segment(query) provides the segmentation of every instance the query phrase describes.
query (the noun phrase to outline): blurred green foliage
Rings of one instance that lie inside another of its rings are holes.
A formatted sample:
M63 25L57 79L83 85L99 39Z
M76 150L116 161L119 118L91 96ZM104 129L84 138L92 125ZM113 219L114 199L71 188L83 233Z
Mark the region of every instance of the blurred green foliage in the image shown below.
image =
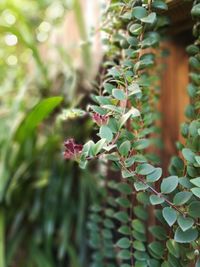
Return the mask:
M87 34L85 29L81 6L78 0L5 0L0 3L0 120L0 266L52 267L67 266L78 267L87 265L87 240L85 228L85 216L88 205L96 196L95 189L95 180L90 171L80 171L74 163L64 162L62 154L62 146L65 136L74 136L81 142L89 133L91 128L89 122L85 119L65 121L61 121L60 117L61 109L67 109L75 106L81 99L77 97L77 87L84 89L83 82L87 75L87 71L77 72L74 66L73 55L61 44L52 44L49 40L56 30L60 28L69 11L75 14L76 22L82 41L87 41ZM86 71L91 65L90 47L86 44L82 50L82 56ZM49 58L48 54L54 54L54 58Z

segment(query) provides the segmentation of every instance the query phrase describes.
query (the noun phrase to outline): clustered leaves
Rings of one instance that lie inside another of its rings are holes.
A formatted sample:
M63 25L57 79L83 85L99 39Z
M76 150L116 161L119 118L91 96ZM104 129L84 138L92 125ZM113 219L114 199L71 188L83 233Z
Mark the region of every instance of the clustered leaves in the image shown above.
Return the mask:
M161 12L167 9L166 1L160 0L140 1L133 0L129 1L112 1L106 13L107 25L103 30L108 34L105 43L108 47L104 66L106 71L102 78L104 82L99 91L99 95L92 95L93 100L97 103L91 106L93 120L99 128L98 133L100 140L96 143L90 140L84 146L78 161L81 167L85 167L88 161L97 157L107 168L113 177L104 178L101 200L92 207L88 225L90 232L90 244L94 250L91 267L112 266L130 267L149 266L155 267L188 266L191 261L198 266L200 265L199 256L200 181L200 136L199 103L200 69L199 36L200 5L199 1L193 1L192 16L196 21L193 31L196 41L186 49L190 55L189 61L191 69L188 91L191 100L190 104L186 109L187 122L181 126L181 131L186 140L184 144L178 143L181 157L173 157L169 169L169 177L163 177L162 170L159 166L159 160L155 155L154 150L159 144L159 130L156 123L159 117L157 110L157 103L159 96L159 69L158 58L161 52L160 46L161 34L170 21ZM148 225L150 210L153 206L155 217L155 225ZM113 173L121 172L120 178Z

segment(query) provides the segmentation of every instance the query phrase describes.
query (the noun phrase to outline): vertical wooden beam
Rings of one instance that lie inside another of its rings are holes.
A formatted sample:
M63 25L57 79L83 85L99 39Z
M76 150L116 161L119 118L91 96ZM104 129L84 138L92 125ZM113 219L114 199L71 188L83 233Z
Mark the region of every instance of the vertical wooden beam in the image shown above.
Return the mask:
M170 42L165 45L169 50L170 54L166 61L166 68L162 79L161 92L161 111L163 115L162 122L162 132L164 144L164 149L162 155L163 163L163 167L165 171L165 175L167 174L167 170L170 160L171 156L176 155L177 151L175 144L178 140L182 141L180 133L180 124L185 121L184 110L189 101L186 89L189 80L188 77L188 57L185 51L185 46L175 41Z

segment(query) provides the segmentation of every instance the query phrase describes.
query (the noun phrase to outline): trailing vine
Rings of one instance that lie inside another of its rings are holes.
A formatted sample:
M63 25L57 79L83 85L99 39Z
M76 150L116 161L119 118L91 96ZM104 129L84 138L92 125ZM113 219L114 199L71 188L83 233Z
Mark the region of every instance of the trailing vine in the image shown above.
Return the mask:
M93 252L91 267L112 266L132 267L147 266L160 266L164 267L173 266L189 266L191 260L196 267L200 266L199 253L200 181L200 114L199 110L200 62L199 42L200 30L200 1L193 1L192 16L196 20L193 31L195 42L186 49L190 55L189 62L191 67L190 80L188 91L191 101L186 110L188 121L181 126L181 131L186 140L184 145L179 143L180 157L173 157L169 169L170 176L163 177L159 159L152 150L159 145L159 136L157 104L159 97L159 65L161 34L169 22L162 12L168 8L164 0L125 0L123 1L112 1L106 12L106 25L103 29L106 33L105 42L108 48L101 78L104 82L99 86L98 95L91 95L95 105L90 105L88 111L99 130L97 135L100 139L96 143L91 140L84 145L79 145L72 139L66 140L64 155L66 159L75 159L83 169L93 159L98 159L109 171L100 179L101 195L98 202L92 207L88 225L90 233L90 242ZM149 207L155 206L155 225L148 225ZM120 177L117 173L121 173Z

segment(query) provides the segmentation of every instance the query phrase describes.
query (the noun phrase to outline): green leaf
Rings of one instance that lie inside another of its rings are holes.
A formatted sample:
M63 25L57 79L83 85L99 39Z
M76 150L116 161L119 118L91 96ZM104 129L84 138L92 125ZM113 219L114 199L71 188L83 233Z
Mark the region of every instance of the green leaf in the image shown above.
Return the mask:
M118 248L126 249L130 247L130 240L128 238L124 237L124 238L119 239L117 243L116 242L116 246L120 247Z
M27 115L22 123L18 129L15 135L16 139L20 141L21 142L36 129L36 128L44 119L48 117L51 112L63 101L63 98L61 97L52 97L43 100L36 105Z
M141 251L143 251L143 253L146 249L144 245L141 241L136 240L133 242L133 246L136 250Z
M151 251L156 254L157 257L160 258L163 256L164 250L164 246L161 242L155 241L151 243L148 245L148 246Z
M198 237L198 230L196 228L192 228L186 231L182 231L180 227L179 226L176 230L175 234L174 239L177 243L189 243L196 240Z
M190 179L190 181L191 183L198 187L200 187L200 177L196 177L198 178Z
M165 10L165 11L168 10L168 6L167 5L164 1L160 0L155 0L154 2L153 0L152 7L156 9Z
M127 208L131 206L131 202L126 198L120 197L116 199L116 202L121 206L125 208Z
M139 7L134 7L132 11L132 16L138 19L140 19L147 16L147 10L143 7L137 6Z
M157 13L154 12L150 13L147 17L141 18L141 21L145 23L152 24L156 21L156 14Z
M129 217L127 213L128 212L120 211L114 214L114 218L115 218L121 222L123 223L127 223L129 221Z
M170 176L170 177L163 179L161 185L161 192L165 194L168 194L174 191L178 185L178 177L176 176Z
M134 186L136 190L137 191L141 191L142 189L142 191L147 189L149 186L148 185L141 182L134 182Z
M164 199L163 198L156 195L151 195L150 197L150 201L152 205L156 205L160 204L164 202Z
M162 174L162 169L160 168L155 168L155 169L152 173L148 174L146 178L147 178L147 182L153 182L157 181L161 178Z
M179 192L174 196L173 203L178 206L182 205L189 201L189 200L192 196L192 193L190 192L182 191L184 192Z
M148 148L151 143L149 139L141 139L137 141L134 143L134 148L137 150L142 150Z
M115 86L109 83L104 83L104 85L103 86L106 91L110 94L112 94L112 90L116 87Z
M140 24L133 24L129 29L132 34L137 36L141 34L142 32L142 25Z
M172 239L168 239L170 240L167 240L166 244L167 248L171 254L177 258L181 257L180 256L180 250L179 245Z
M195 155L190 149L186 148L182 149L182 152L183 156L188 162L193 163L195 162Z
M198 201L194 201L189 205L188 210L188 214L194 218L200 218L200 202Z
M200 188L196 187L195 187L191 189L192 193L197 197L200 198Z
M175 222L177 219L177 213L173 208L169 207L165 207L162 211L162 214L164 218L170 227L171 226L175 223Z
M140 233L144 234L146 231L145 225L139 220L138 219L134 219L132 222L132 225L133 229Z
M132 107L128 112L121 117L120 122L120 128L126 123L129 118L134 118L140 116L140 113L138 109Z
M95 144L93 148L94 154L95 155L97 155L102 149L106 143L106 139L102 139L100 140Z
M125 260L129 260L131 258L131 254L129 250L121 250L118 254L118 256L117 254L118 258Z
M100 127L99 135L102 139L106 139L108 142L111 142L113 138L113 135L111 130L108 126L104 125Z
M153 236L159 240L165 240L167 238L167 234L165 228L161 226L153 226L149 227L149 230Z
M118 232L124 235L129 235L130 237L131 231L131 230L128 226L124 225L122 225L118 230Z
M119 149L120 154L123 156L128 156L129 153L131 148L131 144L130 141L126 140L128 141L123 142L120 146Z
M116 191L117 190L120 192L124 194L129 195L132 193L132 189L128 184L124 183L118 183L116 187Z
M199 18L200 16L200 4L195 4L197 5L194 5L191 11L192 16Z
M135 174L135 172L134 171L130 171L125 169L126 170L122 170L122 177L125 178L133 177Z
M141 93L141 90L138 84L136 83L132 83L132 84L128 86L128 90L130 91L129 96L136 94Z
M138 165L136 169L136 173L142 175L147 175L151 173L155 170L154 166L153 166L149 164L146 163Z
M183 231L185 231L189 229L193 226L194 222L194 220L192 218L188 217L184 217L181 215L179 215L177 220L178 224L182 230Z
M126 96L123 90L117 89L113 89L112 91L112 95L115 96L113 97L119 100L125 100L126 98Z

